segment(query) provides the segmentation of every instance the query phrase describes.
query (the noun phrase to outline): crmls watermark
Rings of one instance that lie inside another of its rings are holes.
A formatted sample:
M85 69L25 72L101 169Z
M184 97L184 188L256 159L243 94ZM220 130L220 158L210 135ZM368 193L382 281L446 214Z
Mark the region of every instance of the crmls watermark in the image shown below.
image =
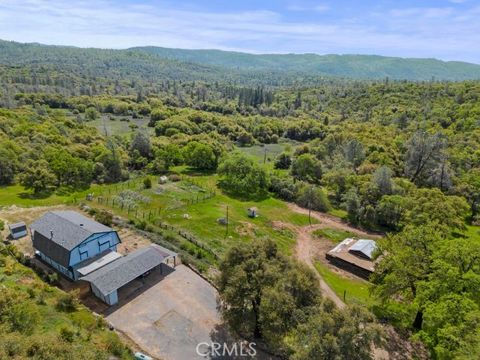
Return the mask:
M196 353L200 356L207 358L208 357L222 356L223 357L229 356L237 358L238 357L255 357L257 353L256 348L255 350L256 343L239 342L230 344L226 343L210 342L202 342L196 345Z

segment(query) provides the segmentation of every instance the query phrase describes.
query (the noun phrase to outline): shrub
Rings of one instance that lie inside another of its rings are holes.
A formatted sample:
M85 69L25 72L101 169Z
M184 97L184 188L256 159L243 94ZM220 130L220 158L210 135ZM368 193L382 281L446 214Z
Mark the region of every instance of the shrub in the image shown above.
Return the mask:
M74 331L71 329L65 326L60 329L60 338L64 341L71 343L74 341Z
M38 311L37 307L29 302L24 301L14 305L10 307L6 315L9 324L12 331L17 331L24 334L31 334L40 319L40 314Z
M58 283L59 278L57 273L53 272L51 273L49 273L46 277L46 279L48 283L53 285Z
M172 174L168 176L168 179L173 182L177 182L182 180L181 179L180 175L176 174Z
M96 221L97 221L107 226L111 226L113 221L113 216L111 212L105 210L101 210L97 212L95 216Z
M152 188L152 182L150 178L148 177L143 180L143 184L145 189L148 189Z
M135 223L135 227L140 230L145 230L147 225L146 221L142 220L140 221L139 221Z
M297 204L303 207L318 211L327 212L332 208L327 196L321 188L310 185L306 185L300 189L296 200Z
M59 311L70 312L76 311L77 308L79 304L78 297L78 291L72 291L72 292L61 295L57 301L56 307Z

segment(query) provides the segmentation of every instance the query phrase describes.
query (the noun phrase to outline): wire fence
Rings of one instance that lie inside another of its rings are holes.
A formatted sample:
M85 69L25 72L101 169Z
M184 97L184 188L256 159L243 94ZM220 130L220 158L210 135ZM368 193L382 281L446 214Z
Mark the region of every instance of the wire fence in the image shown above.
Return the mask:
M117 196L121 191L135 189L143 188L143 178L132 179L123 183L116 184L103 191L98 195L87 194L84 199L89 203L96 203L100 205L120 210L136 220L149 222L163 229L172 231L201 249L212 255L216 259L221 258L217 253L206 245L195 236L184 230L162 221L161 216L165 212L179 209L204 202L216 196L216 191L203 188L198 182L182 175L181 179L184 183L188 183L200 189L196 194L187 199L183 199L182 203L174 205L153 207L146 209L142 209L136 204L127 204L123 201L120 201ZM76 199L72 199L74 203L78 203Z

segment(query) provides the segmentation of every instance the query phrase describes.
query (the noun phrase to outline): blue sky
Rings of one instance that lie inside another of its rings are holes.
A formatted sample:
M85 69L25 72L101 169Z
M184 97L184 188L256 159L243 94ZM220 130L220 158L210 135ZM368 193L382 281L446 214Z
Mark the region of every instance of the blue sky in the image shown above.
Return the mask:
M377 54L382 55L408 57L433 57L445 60L458 60L480 63L480 0L380 1L327 0L323 1L303 0L299 1L281 0L274 1L232 0L228 1L212 0L187 1L135 0L0 0L0 39L86 47L121 48L145 45L183 48L232 50L259 53Z

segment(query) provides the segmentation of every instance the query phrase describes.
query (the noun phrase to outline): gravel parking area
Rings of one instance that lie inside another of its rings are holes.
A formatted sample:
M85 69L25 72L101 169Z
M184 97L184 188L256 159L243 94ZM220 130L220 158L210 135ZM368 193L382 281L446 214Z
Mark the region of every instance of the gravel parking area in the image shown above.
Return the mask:
M220 322L220 317L217 310L217 294L215 289L207 282L187 267L179 264L169 275L163 276L158 272L152 273L145 279L146 283L142 288L134 290L130 288L120 289L120 305L109 309L109 314L105 317L114 327L124 333L149 354L160 359L169 360L181 360L204 359L196 354L196 345L201 342L211 342L215 332L215 328Z

